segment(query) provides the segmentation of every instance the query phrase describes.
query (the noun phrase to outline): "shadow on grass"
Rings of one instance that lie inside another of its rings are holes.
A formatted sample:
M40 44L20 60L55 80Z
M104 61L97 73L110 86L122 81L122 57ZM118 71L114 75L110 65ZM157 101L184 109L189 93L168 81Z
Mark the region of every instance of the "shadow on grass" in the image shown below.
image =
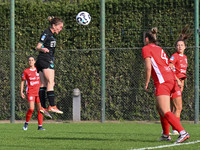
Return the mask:
M67 140L82 141L113 141L120 142L118 141L123 142L149 142L147 143L152 142L157 142L159 141L152 140L148 140L146 139L147 140L141 139L142 140L138 139L129 139L131 138L127 139L119 138L120 139L115 139L109 138L111 139L107 138L92 138L84 137L80 138L76 137L69 138L65 137L28 137L31 139L35 139L50 140Z

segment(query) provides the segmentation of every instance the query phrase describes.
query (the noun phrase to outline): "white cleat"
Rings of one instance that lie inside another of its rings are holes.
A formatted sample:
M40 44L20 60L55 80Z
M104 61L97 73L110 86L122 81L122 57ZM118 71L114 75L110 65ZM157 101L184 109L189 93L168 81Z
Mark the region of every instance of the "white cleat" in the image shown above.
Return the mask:
M28 129L28 125L29 124L25 123L22 129L25 131Z

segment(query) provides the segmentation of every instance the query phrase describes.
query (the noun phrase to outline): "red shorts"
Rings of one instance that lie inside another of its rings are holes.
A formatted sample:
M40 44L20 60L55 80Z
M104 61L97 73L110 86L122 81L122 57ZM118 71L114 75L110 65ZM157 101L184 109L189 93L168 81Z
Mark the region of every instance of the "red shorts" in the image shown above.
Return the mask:
M28 102L33 101L36 103L40 103L40 101L39 96L37 96L27 95L27 98Z
M167 81L161 84L159 84L155 85L155 96L164 95L172 96L172 100L174 98L180 97L181 95L181 90L180 88L175 80L169 80L171 81Z

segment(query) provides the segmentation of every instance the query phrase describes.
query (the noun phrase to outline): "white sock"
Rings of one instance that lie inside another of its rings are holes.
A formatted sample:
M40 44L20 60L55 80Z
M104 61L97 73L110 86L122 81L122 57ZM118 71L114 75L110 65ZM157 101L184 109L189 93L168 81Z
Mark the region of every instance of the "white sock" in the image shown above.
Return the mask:
M180 130L180 135L182 135L186 133L185 129L184 131L183 129L181 132Z

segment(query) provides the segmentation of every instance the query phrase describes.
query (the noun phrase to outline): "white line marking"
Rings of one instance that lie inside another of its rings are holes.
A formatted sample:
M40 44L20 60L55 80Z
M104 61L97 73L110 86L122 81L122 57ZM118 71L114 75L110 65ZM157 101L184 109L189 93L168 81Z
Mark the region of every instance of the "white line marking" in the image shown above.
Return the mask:
M132 150L141 150L154 149L163 148L176 146L185 145L193 144L200 143L200 140L195 141L186 143L172 144L168 145L164 145L153 147L148 147L136 149L129 149Z

